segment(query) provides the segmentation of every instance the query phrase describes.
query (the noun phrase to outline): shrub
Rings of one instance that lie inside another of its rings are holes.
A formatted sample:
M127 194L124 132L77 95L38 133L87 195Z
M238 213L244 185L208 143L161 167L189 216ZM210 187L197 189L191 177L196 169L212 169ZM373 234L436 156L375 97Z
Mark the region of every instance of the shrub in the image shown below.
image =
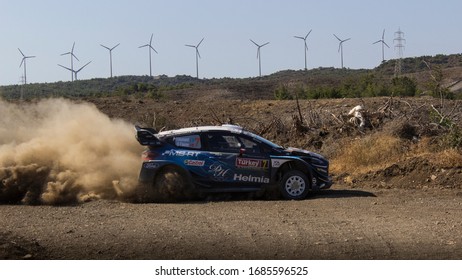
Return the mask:
M281 85L275 90L274 95L274 97L278 100L288 100L292 99L292 97L286 85Z

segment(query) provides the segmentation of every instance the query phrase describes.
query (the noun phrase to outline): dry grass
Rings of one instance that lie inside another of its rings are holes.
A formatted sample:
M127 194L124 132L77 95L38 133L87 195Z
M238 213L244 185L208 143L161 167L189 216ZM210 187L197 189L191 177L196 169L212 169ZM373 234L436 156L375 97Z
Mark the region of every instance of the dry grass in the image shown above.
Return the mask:
M449 149L436 153L435 153L430 157L429 158L431 163L436 166L443 168L461 168L462 166L462 155L460 151L455 149Z
M405 154L407 149L407 145L405 141L389 135L379 134L375 134L351 141L345 141L342 149L331 161L331 171L336 174L345 173L364 173L386 167L387 166L400 160Z
M377 133L365 137L353 140L346 140L338 145L337 155L333 156L331 160L331 173L338 174L346 173L351 174L362 174L379 170L387 167L400 161L407 160L411 158L426 158L433 166L441 168L462 168L462 154L461 150L448 148L442 149L430 138L423 138L417 143L411 144L411 142L383 133Z

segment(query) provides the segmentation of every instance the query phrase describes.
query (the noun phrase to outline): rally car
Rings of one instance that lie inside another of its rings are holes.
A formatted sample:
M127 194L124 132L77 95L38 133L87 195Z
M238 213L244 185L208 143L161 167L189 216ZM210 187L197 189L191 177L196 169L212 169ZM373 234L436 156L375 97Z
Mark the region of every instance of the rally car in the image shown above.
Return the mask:
M147 147L142 156L142 164L139 178L141 194L149 199L166 200L173 196L213 192L263 192L268 189L277 189L284 198L298 200L305 198L310 191L329 188L333 183L329 174L329 162L321 155L305 150L293 148L284 148L264 138L235 125L223 125L219 126L205 126L158 132L151 128L143 128L136 126L136 138L140 144Z

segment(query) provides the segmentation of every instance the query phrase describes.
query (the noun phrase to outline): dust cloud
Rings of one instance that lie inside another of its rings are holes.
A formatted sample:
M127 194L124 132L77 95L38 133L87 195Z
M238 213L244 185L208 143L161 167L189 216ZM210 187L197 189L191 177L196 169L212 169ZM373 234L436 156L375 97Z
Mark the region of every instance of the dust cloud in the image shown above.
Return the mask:
M134 138L133 126L121 120L113 120L99 111L94 105L86 103L76 103L63 99L47 99L37 103L15 104L0 100L0 203L47 204L54 205L84 202L93 199L129 199L134 194L140 165L140 153L142 148Z

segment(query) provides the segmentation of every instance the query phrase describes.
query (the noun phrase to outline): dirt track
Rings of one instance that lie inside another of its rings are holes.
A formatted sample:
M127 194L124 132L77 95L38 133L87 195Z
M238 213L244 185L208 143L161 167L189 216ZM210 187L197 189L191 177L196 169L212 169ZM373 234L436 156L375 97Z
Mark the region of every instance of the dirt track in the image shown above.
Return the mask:
M177 204L133 204L103 200L65 207L10 205L0 205L0 258L65 259L458 259L462 258L462 193L458 190L431 189L427 190L371 189L354 189L337 185L331 190L319 193L303 201L263 201L239 200Z

